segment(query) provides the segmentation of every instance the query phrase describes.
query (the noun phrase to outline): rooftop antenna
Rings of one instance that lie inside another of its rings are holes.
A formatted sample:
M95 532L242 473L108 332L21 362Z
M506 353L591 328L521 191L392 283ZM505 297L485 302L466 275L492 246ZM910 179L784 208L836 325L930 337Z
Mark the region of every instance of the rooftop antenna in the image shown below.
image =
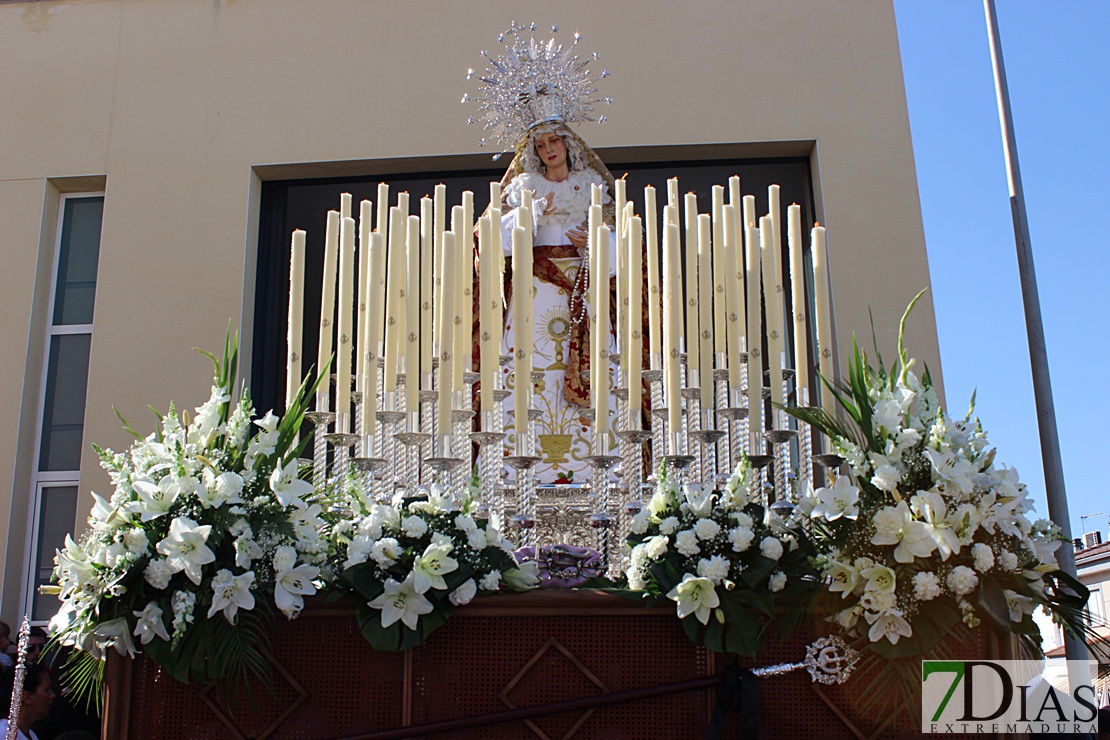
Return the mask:
M1097 512L1099 513L1085 514L1080 516L1081 522L1082 532L1085 536L1086 532L1085 525L1087 519L1105 515L1103 512Z

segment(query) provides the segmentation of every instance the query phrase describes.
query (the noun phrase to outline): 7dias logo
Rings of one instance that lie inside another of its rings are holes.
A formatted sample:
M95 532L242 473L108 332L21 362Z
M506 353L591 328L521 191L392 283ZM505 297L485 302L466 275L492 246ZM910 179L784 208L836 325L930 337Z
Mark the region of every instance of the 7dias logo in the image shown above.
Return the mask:
M1041 661L947 661L927 660L922 662L922 732L939 734L960 733L1097 733L1097 708L1094 687L1089 683L1078 685L1070 695L1056 688L1041 676L1045 664ZM1071 674L1090 677L1090 669L1085 661L1070 661Z

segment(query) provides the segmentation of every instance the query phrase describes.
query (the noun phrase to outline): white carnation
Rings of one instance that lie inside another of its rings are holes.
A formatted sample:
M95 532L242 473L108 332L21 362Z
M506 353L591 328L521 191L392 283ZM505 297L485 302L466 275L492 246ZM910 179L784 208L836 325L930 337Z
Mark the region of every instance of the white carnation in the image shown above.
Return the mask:
M703 518L698 520L693 529L696 536L702 540L711 540L719 534L720 530L720 525L712 519Z
M978 584L978 577L973 570L963 565L954 567L947 578L947 585L952 592L958 595L966 595L976 588Z
M468 579L449 595L449 601L456 606L461 606L470 602L476 594L477 586L473 579Z
M160 590L166 589L175 570L162 558L151 560L144 570L144 579L154 588Z
M754 532L750 527L739 526L729 531L729 540L735 552L744 552L749 548L754 538Z
M776 560L780 559L783 553L783 545L778 539L772 536L767 536L761 541L760 546L761 553L766 557L772 560Z
M992 568L994 564L994 554L990 547L983 543L977 543L972 548L973 563L976 571L985 572Z
M426 522L420 517L414 515L406 518L401 522L401 527L407 536L413 538L420 538L427 532L428 526Z
M721 556L714 556L709 559L703 558L699 560L697 567L697 574L702 577L710 579L715 585L719 583L728 576L730 565L727 559Z
M501 574L499 570L493 570L480 580L479 586L482 590L489 591L494 591L498 590L501 578Z
M700 552L700 548L697 543L697 538L695 532L691 530L684 530L675 534L675 547L682 555L691 556L698 554Z
M400 543L395 539L391 537L386 537L374 543L370 550L370 556L381 568L388 568L394 564L400 556L401 552Z
M999 555L998 561L1001 568L1007 571L1015 571L1018 567L1018 560L1016 555L1012 552L1008 550L1002 550Z
M914 576L912 580L914 588L913 594L915 599L919 601L928 601L933 599L941 594L941 586L939 580L935 574L931 572L919 572Z
M676 517L671 516L664 519L660 522L659 527L660 532L665 535L670 535L677 531L680 523Z
M785 587L787 580L787 575L781 571L775 571L770 577L768 583L768 587L771 592L779 592Z

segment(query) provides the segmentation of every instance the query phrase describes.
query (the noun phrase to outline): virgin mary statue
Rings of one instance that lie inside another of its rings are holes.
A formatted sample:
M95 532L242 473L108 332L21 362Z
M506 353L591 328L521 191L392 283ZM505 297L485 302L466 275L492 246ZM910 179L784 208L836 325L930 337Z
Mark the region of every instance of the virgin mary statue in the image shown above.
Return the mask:
M595 92L574 49L523 38L515 24L509 33L515 36L506 56L493 61L489 76L481 78L486 84L481 102L487 129L493 129L502 143L514 145L515 155L501 182L502 242L506 255L505 301L511 305L511 233L517 225L533 230L534 350L533 368L543 375L535 387L534 407L543 411L537 427L541 461L536 467L539 482L548 484L584 481L592 435L588 419L582 412L590 406L589 307L587 303L587 218L595 187L599 189L605 225L614 224L613 177L599 157L567 124L590 119L590 95ZM532 224L517 224L517 210L526 191L532 192ZM511 354L515 343L511 320L505 327L503 351ZM612 240L609 265L616 265L616 239ZM615 322L609 317L610 343ZM512 430L512 418L506 418L506 428ZM504 316L513 316L509 306Z

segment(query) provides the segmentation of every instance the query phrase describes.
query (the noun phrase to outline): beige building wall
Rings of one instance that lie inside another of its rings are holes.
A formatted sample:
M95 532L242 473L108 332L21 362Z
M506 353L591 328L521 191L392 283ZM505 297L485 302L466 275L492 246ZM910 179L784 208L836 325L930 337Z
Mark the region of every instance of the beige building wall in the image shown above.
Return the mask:
M0 2L0 305L5 351L0 359L0 524L7 524L1 614L16 614L26 561L29 487L58 194L100 181L106 195L84 439L119 448L128 444L111 407L148 429L148 403L164 408L171 398L187 409L206 398L211 368L190 347L219 348L228 324L250 326L260 178L381 169L373 160L475 153L479 131L467 125L461 94L477 89L465 80L466 67L484 68L478 51L497 48L497 35L514 19L584 33L583 48L602 52L600 65L612 70L603 92L616 98L606 125L579 127L595 148L747 143L747 153L801 152L811 156L819 220L828 226L837 328L842 354L852 329L869 334L868 308L874 309L881 343L890 348L903 306L929 279L893 9L890 0L724 0L675 3L663 0L564 0L558 3L326 0L64 0L56 2ZM927 295L910 328L911 347L940 375L931 301ZM82 460L80 522L89 490L109 490L90 448Z

